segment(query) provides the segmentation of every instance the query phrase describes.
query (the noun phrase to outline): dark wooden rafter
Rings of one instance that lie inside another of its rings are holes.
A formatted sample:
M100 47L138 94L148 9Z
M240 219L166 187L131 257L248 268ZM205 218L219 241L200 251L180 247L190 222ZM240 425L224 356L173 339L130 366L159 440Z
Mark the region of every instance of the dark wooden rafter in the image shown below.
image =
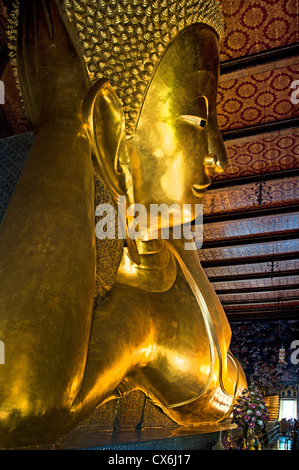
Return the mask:
M215 291L220 297L220 299L222 295L232 295L236 294L236 295L253 293L259 295L257 294L270 293L274 293L286 291L292 291L299 290L299 284L297 283L292 284L294 285L278 286L265 287L251 288L227 289L215 289Z
M263 181L271 181L279 179L291 178L299 176L299 168L290 169L281 171L265 173L261 174L256 174L239 178L233 178L222 180L217 180L212 182L209 188L209 193L213 192L213 190L226 189L235 186L241 186L254 183L258 183L262 180Z
M249 310L245 312L241 311L236 311L235 313L226 310L226 314L228 319L230 323L237 322L251 321L250 322L257 320L259 321L262 320L270 320L293 319L298 319L298 308L286 308L278 310L277 307L274 307L269 309L260 309L260 308Z
M294 296L286 298L274 298L268 299L262 298L248 299L244 299L240 301L233 301L235 300L229 301L224 301L226 300L221 301L222 307L242 305L244 306L249 305L260 304L264 304L266 305L274 303L279 307L282 301L285 306L287 306L286 304L290 302L299 302L299 296L297 295L298 296Z
M267 63L272 62L279 60L284 59L298 55L299 46L298 42L294 43L264 51L247 56L238 58L233 60L223 61L220 65L220 75L228 74L244 68L252 67Z
M224 141L228 141L236 139L244 138L277 131L292 129L298 128L299 118L295 117L296 118L291 118L283 120L265 123L253 126L251 126L224 131L222 131L222 136Z
M270 255L264 256L248 257L232 259L233 258L223 258L219 260L205 261L201 261L202 268L209 268L225 266L236 266L252 264L269 263L282 261L286 261L299 259L299 252L293 252L291 253L287 253Z
M283 312L287 313L297 313L297 319L298 317L298 307L296 306L281 306L277 307L277 305L271 305L273 306L261 307L257 306L257 307L250 308L244 309L244 314L251 314L262 313L274 312L278 313L278 314ZM226 306L225 311L228 315L236 315L240 313L241 312L237 309L231 309L231 310L227 307Z
M272 272L273 271L254 273L239 274L225 275L215 275L217 276L208 275L210 282L214 283L219 282L227 282L252 280L265 279L282 278L290 276L295 276L299 272L295 270L276 271Z
M296 313L297 310L297 317L298 315L298 306L283 305L283 304L278 306L274 304L265 306L267 305L260 306L256 305L251 308L244 308L244 315L245 313L250 314L250 313L267 312L271 312L276 311L277 313L282 312L287 312ZM237 309L232 307L231 309L227 306L224 308L226 313L231 315L240 313L242 310Z
M282 232L261 235L261 234L249 236L225 239L208 242L204 242L201 249L207 249L223 247L238 246L250 245L254 244L263 243L268 243L278 241L284 241L298 239L299 235L298 231L286 231Z
M258 209L249 210L245 210L240 212L236 211L223 213L217 213L213 215L203 216L203 224L207 224L238 220L245 219L250 219L258 217L275 216L281 214L285 214L293 212L296 213L299 211L299 205L297 204L289 205L285 205L275 206L271 207Z

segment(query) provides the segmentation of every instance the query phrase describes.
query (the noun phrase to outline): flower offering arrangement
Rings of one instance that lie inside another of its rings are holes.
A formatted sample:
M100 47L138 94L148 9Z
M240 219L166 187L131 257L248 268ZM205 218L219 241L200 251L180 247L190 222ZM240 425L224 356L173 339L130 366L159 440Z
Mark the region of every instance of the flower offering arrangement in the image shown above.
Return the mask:
M254 437L256 432L257 433L263 430L269 419L269 413L263 398L258 389L255 385L251 385L248 389L244 389L233 408L232 417L232 422L238 426L237 430L242 431L242 437L238 439L234 438L230 435L223 437L223 444L226 450L242 450L251 449L252 447L248 445L248 436ZM257 444L259 440L256 438Z

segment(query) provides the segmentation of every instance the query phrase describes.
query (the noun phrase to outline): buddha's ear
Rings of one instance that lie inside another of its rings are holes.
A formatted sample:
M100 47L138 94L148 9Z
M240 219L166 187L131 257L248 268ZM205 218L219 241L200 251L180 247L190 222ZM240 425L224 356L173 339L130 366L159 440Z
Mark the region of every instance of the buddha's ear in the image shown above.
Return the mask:
M116 200L119 195L126 195L128 191L128 183L131 174L130 167L130 163L125 132L125 119L122 105L114 90L108 81L102 79L94 84L89 90L83 102L83 116L85 120L89 124L93 145L92 151L95 165L104 181L112 191Z

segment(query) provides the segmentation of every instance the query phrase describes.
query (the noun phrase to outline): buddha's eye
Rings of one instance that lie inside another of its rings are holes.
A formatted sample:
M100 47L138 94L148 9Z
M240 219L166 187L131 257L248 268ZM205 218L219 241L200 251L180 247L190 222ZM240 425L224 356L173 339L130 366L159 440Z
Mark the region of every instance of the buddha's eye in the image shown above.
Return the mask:
M208 117L208 102L207 98L203 96L200 96L188 103L182 108L178 114L178 119L185 121L196 126L200 128L204 128L207 123Z
M199 127L204 128L207 122L207 120L202 118L198 116L192 115L180 115L179 118L180 119L182 120L191 122L191 123L196 125Z

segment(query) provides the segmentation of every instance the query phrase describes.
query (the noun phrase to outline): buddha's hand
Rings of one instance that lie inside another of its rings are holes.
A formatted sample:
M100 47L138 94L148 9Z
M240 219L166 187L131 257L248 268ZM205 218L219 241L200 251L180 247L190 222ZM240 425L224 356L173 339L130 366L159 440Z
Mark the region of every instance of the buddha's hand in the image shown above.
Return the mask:
M80 47L76 42L75 35L67 21L57 0L20 0L20 13L17 50L18 70L22 94L27 117L32 123L36 131L45 123L51 121L57 121L81 118L81 107L84 96L90 85L87 69Z

